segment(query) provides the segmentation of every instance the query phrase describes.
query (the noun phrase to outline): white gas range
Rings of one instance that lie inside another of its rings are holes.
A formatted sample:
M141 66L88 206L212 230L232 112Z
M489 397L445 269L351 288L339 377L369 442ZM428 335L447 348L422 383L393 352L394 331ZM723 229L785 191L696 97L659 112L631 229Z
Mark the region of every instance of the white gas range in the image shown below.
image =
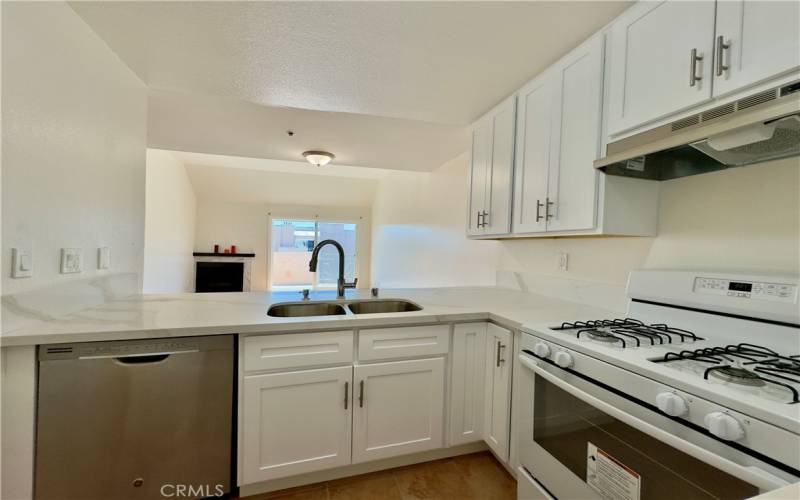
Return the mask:
M517 440L521 464L536 481L540 497L637 499L680 498L744 498L800 480L800 316L797 278L657 270L632 272L628 286L629 306L626 318L579 318L556 325L543 325L524 329L518 354L521 368L514 381L519 384Z

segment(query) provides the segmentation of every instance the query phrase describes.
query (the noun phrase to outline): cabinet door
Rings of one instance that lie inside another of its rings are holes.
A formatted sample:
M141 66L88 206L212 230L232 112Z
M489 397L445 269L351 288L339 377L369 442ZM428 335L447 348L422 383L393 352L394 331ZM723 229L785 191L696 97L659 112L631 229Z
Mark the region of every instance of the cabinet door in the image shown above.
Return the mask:
M553 72L547 72L521 89L518 96L516 155L515 159L514 206L513 233L530 233L546 231L545 207L547 195L547 179L551 153L553 99L557 82Z
M722 1L717 3L716 55L722 55L719 62L715 61L714 72L714 96L720 96L784 73L796 71L800 68L800 1L769 1L739 0L737 1ZM720 36L723 42L722 51L719 44Z
M485 397L484 401L485 409L483 425L484 429L484 440L502 460L507 461L509 457L510 407L511 372L513 364L511 360L512 352L512 335L510 331L492 324L487 326Z
M244 377L242 396L243 400L243 483L245 484L315 471L349 464L351 458L352 366Z
M714 0L688 1L639 2L614 22L611 33L609 111L608 129L611 136L702 103L711 98L715 5ZM693 49L702 60L692 60ZM690 77L693 71L695 78Z
M480 323L458 324L454 326L451 371L450 418L450 445L458 445L483 440L482 425L484 409L485 352L487 323Z
M485 227L484 234L490 235L507 234L511 231L511 217L512 179L514 153L516 101L516 96L512 96L494 109L491 117L492 125L492 140L490 172L488 178Z
M551 204L546 208L548 231L584 230L594 228L596 219L598 174L592 162L598 157L601 131L603 56L604 36L597 36L560 61L554 69L558 76L558 85L554 101L557 109L553 114L554 144L548 179L547 201Z
M443 447L444 369L444 357L356 366L354 374L354 398L355 408L353 420L353 462L357 463Z
M467 235L479 235L485 233L482 225L483 217L482 213L486 210L486 206L488 177L490 173L492 130L492 120L485 118L476 123L472 132L471 168L470 173L469 214Z

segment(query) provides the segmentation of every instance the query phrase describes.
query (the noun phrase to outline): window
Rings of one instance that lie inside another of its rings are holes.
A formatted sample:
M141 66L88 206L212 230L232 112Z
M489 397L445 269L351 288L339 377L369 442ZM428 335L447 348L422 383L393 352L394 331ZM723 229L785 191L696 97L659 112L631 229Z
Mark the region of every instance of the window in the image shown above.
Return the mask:
M271 271L270 276L272 290L297 290L305 288L332 288L336 286L338 275L338 253L333 246L327 245L321 250L318 259L317 273L310 273L308 266L312 252L317 243L326 239L333 239L341 244L345 253L345 281L352 282L355 276L357 267L357 224L353 223L284 219L272 219Z

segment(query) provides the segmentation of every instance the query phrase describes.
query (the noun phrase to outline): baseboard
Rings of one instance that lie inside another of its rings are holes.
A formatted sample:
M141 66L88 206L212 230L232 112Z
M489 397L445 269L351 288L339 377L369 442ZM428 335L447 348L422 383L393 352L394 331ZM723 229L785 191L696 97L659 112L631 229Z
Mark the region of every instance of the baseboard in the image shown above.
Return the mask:
M373 472L461 455L483 451L488 448L484 441L401 456L359 464L355 464L328 470L314 472L305 474L244 485L240 485L239 490L240 497L244 497L289 488Z

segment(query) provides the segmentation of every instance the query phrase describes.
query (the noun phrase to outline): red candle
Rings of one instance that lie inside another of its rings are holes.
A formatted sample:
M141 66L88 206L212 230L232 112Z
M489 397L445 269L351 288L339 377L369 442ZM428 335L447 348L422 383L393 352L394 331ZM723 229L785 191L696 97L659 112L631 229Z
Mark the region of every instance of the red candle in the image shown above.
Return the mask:
M231 248L231 252L232 254L236 254L236 245L232 245Z
M219 246L220 245L216 244L215 243L213 252L215 253L219 253Z

